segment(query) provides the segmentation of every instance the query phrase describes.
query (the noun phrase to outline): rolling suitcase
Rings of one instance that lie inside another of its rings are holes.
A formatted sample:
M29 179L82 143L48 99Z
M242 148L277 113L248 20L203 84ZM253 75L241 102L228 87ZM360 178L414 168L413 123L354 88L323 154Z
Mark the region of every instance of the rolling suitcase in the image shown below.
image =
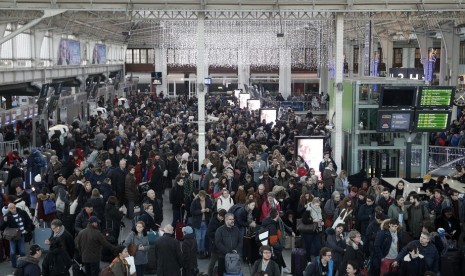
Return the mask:
M304 249L300 248L295 248L295 237L292 237L292 242L291 263L291 271L292 275L297 276L302 276L307 264L306 259L306 252Z
M182 228L186 226L187 225L183 222L184 220L184 216L182 216L182 218L178 221L176 222L175 229L175 238L180 241L182 241L184 236L183 231L182 233ZM182 207L180 210L181 215L182 213L183 215L182 211Z
M33 233L34 237L34 242L40 246L43 253L44 252L45 253L49 251L49 245L47 245L45 244L45 240L47 240L51 237L52 233L52 232L51 228L47 228L44 221L44 223L40 224L39 223L39 227L35 229Z

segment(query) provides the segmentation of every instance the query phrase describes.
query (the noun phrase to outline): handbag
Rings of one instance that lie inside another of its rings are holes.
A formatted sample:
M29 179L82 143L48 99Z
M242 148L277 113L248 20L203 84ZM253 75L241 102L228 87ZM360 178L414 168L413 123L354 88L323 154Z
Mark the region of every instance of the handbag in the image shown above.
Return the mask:
M70 206L70 215L74 215L76 211L78 205L78 201L79 200L75 199Z
M20 240L21 236L20 229L18 228L13 228L7 227L3 232L3 238L10 241L13 240Z
M137 245L135 244L134 239L135 238L133 235L132 243L127 246L128 252L130 256L135 256L136 254L137 249Z
M297 231L301 233L302 234L310 234L317 233L319 228L318 225L318 223L304 224L302 221L302 219L297 219Z
M342 217L341 218L340 214L334 222L332 226L333 229L335 229L337 225L341 224L345 224L345 221L348 215L349 216L352 212L353 210L348 211L350 212L345 212L344 216Z

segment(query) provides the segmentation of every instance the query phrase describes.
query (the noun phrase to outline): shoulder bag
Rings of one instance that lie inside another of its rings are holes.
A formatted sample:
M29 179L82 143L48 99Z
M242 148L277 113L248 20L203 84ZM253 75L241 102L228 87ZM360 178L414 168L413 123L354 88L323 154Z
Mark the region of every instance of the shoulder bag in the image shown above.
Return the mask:
M10 241L13 240L20 240L21 236L20 229L18 228L13 228L7 227L3 232L3 238Z

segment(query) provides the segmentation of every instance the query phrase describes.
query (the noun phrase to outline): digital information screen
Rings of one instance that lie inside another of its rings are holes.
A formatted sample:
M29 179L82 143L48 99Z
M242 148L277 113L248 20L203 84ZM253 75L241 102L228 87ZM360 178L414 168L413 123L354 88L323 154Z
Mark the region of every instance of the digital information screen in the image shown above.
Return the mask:
M378 111L378 123L377 132L407 132L411 131L411 124L413 117L413 111Z
M446 130L450 127L451 111L417 111L415 121L415 131L442 131Z
M451 105L454 92L454 87L421 87L419 95L419 107L450 107Z

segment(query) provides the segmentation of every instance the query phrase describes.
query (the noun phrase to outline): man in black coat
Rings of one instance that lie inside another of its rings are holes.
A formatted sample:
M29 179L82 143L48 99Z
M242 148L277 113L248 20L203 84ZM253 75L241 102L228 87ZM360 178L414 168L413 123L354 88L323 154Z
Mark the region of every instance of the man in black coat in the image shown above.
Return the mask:
M219 227L215 234L215 244L217 248L218 256L218 275L222 275L226 272L225 269L225 255L232 252L242 254L243 241L243 237L238 227L234 226L234 214L228 213L225 216L225 225Z
M122 159L119 162L119 167L112 170L111 171L108 177L111 179L112 188L117 196L119 203L121 204L125 203L125 186L126 170L125 172L126 166L126 160Z
M155 254L155 258L157 261L157 275L181 276L181 271L183 258L180 243L174 237L174 229L172 225L166 225L164 228L164 232L163 236L157 239L154 246Z
M63 225L62 221L58 219L54 219L51 223L52 234L51 235L49 239L45 241L45 245L50 245L50 240L52 240L52 238L58 238L63 248L68 254L71 259L74 255L75 245L73 236L67 231Z
M209 244L209 249L211 254L210 261L208 269L208 275L212 275L213 274L213 270L215 265L218 260L218 252L215 243L215 234L218 228L220 228L223 224L224 226L224 218L227 212L226 210L222 209L215 213L213 214L211 219L208 225L207 233Z
M97 216L93 211L93 207L92 203L88 202L86 202L83 209L77 216L75 222L75 230L76 234L87 227L88 221L91 216Z

